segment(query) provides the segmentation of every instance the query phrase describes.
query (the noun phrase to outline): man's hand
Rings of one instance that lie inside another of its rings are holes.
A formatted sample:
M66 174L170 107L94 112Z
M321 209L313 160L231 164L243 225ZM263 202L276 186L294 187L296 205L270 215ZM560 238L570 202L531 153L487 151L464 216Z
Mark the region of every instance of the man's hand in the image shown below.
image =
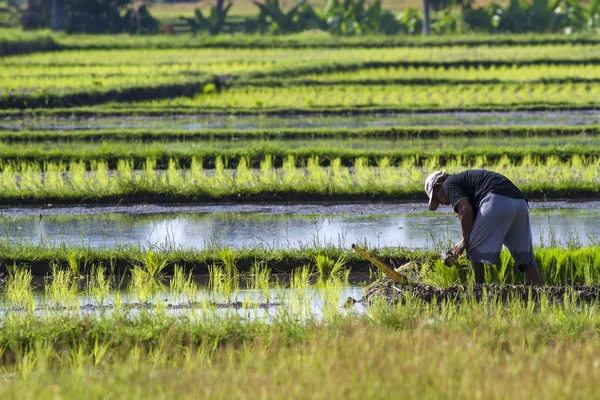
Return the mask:
M467 246L467 244L464 238L456 244L453 251L453 256L454 254L455 259L458 259L462 253L466 250Z

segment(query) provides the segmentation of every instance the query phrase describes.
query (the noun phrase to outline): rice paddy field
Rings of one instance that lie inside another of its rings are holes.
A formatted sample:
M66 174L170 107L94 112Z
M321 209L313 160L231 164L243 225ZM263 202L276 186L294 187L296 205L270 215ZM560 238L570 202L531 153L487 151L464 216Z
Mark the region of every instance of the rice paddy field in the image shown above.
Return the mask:
M594 383L600 376L600 212L600 49L597 36L470 36L426 38L378 37L334 38L313 32L295 36L166 38L93 37L0 31L0 120L0 373L2 398L313 398L594 398ZM453 173L470 168L490 169L508 176L528 196L535 251L544 286L527 288L506 249L499 265L486 268L486 284L477 284L465 257L448 267L440 255L460 239L460 225L450 208L426 213L425 177L438 168ZM354 242L391 266L403 268L402 281L395 283L350 248ZM170 7L156 6L169 19Z

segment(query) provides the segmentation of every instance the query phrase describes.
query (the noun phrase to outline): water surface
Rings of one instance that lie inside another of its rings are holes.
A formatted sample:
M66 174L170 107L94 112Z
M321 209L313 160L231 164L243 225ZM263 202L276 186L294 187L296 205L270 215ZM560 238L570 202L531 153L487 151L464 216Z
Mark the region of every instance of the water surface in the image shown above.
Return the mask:
M376 114L356 116L335 116L313 115L279 117L275 116L232 116L204 115L190 116L184 115L165 117L117 117L63 118L41 117L8 117L0 121L0 129L37 129L60 130L134 128L195 130L210 129L252 130L286 128L304 128L309 129L324 128L351 129L396 127L409 126L438 127L481 126L543 126L592 125L600 122L600 112L595 110L575 110L571 111L520 111L498 112L447 112L388 114Z
M377 207L371 209L365 206L363 214L324 213L327 209L317 207L302 213L286 213L285 207L280 208L278 213L273 213L272 209L228 212L225 206L219 212L185 211L180 212L174 207L170 212L126 213L49 214L39 213L11 214L6 209L0 218L1 238L12 243L25 242L35 244L43 243L53 245L62 244L98 247L115 247L125 245L140 245L146 247L200 249L215 245L236 248L261 246L268 248L298 248L330 245L348 247L353 243L368 243L374 247L399 246L414 248L429 248L439 245L449 245L460 237L460 225L456 215L447 208L440 212L415 212L406 207L389 208L382 214ZM600 212L594 209L555 209L533 208L531 214L532 232L535 245L587 245L600 243Z

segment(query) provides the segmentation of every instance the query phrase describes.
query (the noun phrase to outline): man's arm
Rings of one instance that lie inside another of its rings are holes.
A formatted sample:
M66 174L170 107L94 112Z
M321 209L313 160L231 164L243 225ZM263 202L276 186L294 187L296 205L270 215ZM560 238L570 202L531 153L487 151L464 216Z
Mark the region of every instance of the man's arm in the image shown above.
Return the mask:
M456 206L455 209L458 214L460 220L462 231L462 239L455 247L454 252L455 258L458 258L462 253L468 246L469 237L472 231L474 219L474 215L473 208L469 202L468 198L462 198Z

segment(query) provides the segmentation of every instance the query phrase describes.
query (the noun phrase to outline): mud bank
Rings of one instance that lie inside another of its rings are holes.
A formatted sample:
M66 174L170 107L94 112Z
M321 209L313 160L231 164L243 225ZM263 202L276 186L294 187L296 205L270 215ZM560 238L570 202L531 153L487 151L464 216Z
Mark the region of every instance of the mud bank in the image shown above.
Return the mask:
M489 284L475 285L471 287L460 285L455 285L447 288L443 288L417 283L405 284L397 283L386 277L365 288L364 295L360 301L366 304L372 304L377 301L384 301L391 305L403 302L410 298L441 304L448 301L454 302L473 299L477 301L536 301L546 298L552 302L574 301L580 303L593 303L598 301L599 287L578 285L560 286L550 286L532 287L523 285Z

